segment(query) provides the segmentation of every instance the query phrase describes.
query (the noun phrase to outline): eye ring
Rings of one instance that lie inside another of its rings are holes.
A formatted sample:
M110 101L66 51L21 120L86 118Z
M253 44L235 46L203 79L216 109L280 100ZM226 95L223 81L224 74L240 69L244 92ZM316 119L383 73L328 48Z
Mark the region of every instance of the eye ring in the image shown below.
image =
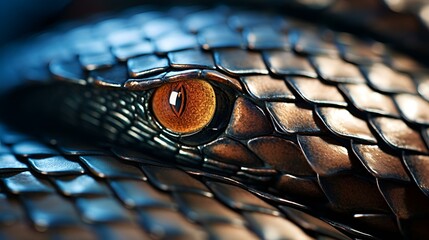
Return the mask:
M167 83L155 89L152 93L149 99L150 112L156 122L167 135L174 138L183 143L190 145L197 145L211 140L218 136L227 125L232 108L231 104L235 95L231 89L218 83L203 79L191 79L175 82Z

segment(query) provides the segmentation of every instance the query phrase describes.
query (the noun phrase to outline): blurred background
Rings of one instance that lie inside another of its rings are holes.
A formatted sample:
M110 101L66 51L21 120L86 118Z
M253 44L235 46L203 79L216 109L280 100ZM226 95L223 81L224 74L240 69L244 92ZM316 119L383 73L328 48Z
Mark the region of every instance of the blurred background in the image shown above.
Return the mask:
M177 4L186 5L204 4L208 3L219 4L225 3L232 4L236 3L253 4L264 4L268 2L272 5L275 4L284 4L288 0L271 0L267 1L261 0L249 0L245 1L241 0L219 0L215 1L187 0L131 0L124 1L118 0L93 0L89 1L81 0L16 0L12 1L0 1L0 47L13 40L41 30L45 27L61 20L80 18L91 15L98 12L103 12L124 9L134 6L146 4L167 5Z
M42 0L38 1L24 0L15 0L13 1L0 1L0 46L5 44L15 39L23 37L29 33L39 31L47 25L49 25L60 20L73 18L90 15L97 12L123 8L143 3L142 1L132 0L128 1L106 0L94 0L90 1L80 0Z
M0 48L9 42L41 30L47 26L65 19L81 18L95 13L122 9L138 5L172 5L231 4L240 4L246 6L269 6L295 14L304 15L300 7L298 11L292 7L304 5L307 10L329 9L321 15L310 12L306 17L323 16L324 20L332 21L337 25L346 24L348 29L352 26L367 30L381 36L397 42L401 47L410 48L424 53L429 57L429 49L426 44L429 39L429 0L423 0L203 0L129 0L125 1L117 0L93 0L89 1L81 0L16 0L12 1L0 1Z

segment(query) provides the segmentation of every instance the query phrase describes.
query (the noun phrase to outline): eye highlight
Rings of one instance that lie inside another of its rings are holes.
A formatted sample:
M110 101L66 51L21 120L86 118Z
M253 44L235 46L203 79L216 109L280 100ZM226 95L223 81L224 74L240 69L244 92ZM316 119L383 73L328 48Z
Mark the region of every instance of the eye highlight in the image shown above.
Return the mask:
M182 114L185 108L186 102L185 104L186 98L186 90L182 83L180 83L176 85L178 86L173 87L173 89L170 93L169 99L170 107L177 117L181 117Z
M202 129L210 123L216 111L216 94L211 84L203 80L186 80L178 82L168 83L156 89L152 96L152 100L151 105L153 114L158 122L167 129L172 132L180 134L189 134L197 132Z

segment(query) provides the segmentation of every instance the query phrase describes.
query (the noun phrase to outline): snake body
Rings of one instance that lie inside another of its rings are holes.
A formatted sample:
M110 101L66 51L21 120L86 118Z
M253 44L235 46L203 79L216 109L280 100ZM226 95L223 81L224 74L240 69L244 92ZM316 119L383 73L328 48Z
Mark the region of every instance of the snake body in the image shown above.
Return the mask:
M190 10L157 12L149 11L94 23L60 33L52 33L37 45L41 55L49 56L48 81L35 89L43 89L24 97L22 107L29 109L41 95L36 112L45 109L46 115L73 127L100 137L108 142L137 149L163 162L199 169L209 173L230 178L253 187L274 199L279 199L322 218L338 228L363 237L403 236L413 238L427 236L425 225L429 219L429 160L428 131L429 117L427 113L429 96L422 90L429 85L422 75L412 80L410 76L418 71L423 75L428 70L423 67L402 68L385 59L411 59L398 54L391 58L393 50L379 42L363 40L319 26L309 32L306 23L275 14L217 8L201 11ZM225 92L223 111L219 116L219 124L191 137L171 133L154 118L150 105L151 97L156 88L169 82L177 82L193 79L208 81ZM143 29L144 38L134 39L137 30ZM369 55L361 55L360 49L370 50Z

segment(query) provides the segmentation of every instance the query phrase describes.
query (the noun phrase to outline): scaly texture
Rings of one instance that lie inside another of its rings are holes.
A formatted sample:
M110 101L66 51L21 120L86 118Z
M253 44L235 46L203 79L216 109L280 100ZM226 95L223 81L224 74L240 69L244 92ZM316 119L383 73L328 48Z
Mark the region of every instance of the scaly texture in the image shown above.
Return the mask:
M48 106L57 118L80 130L93 132L111 144L100 147L74 140L45 136L50 145L5 129L1 142L6 165L1 167L3 202L12 206L2 222L8 223L22 219L21 206L12 195L17 196L24 205L28 216L38 229L51 229L42 238L66 228L76 228L86 237L104 236L110 231L139 235L144 233L134 224L140 224L145 232L157 237L188 237L199 238L232 232L234 237L284 238L288 237L303 238L322 235L338 238L346 238L335 229L303 212L307 212L325 220L352 237L402 237L420 238L428 234L424 226L428 223L428 132L429 116L425 111L429 105L427 69L379 42L353 36L272 13L259 13L222 7L213 9L185 8L162 12L145 10L120 15L116 18L93 22L77 28L51 32L34 43L38 50L26 52L38 56L18 55L11 63L19 61L19 67L30 70L34 67L39 74L29 74L29 78L46 81L45 91L52 93ZM205 136L191 140L173 136L155 122L149 107L150 95L154 89L166 82L179 81L193 78L211 81L231 95L223 116L225 125ZM48 59L50 65L36 64L31 60ZM139 153L118 146L133 146ZM120 222L109 230L110 222ZM82 221L92 223L82 227ZM412 65L401 65L404 60Z

